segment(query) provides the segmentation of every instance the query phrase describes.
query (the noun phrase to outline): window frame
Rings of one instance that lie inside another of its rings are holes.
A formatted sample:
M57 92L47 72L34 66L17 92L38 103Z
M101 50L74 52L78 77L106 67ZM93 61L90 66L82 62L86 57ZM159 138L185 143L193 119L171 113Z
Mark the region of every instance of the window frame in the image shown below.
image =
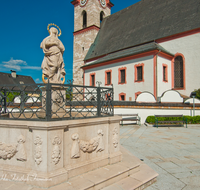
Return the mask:
M143 92L139 91L135 93L135 102L137 98L137 97Z
M135 78L134 82L141 83L139 82L144 82L144 63L140 63L135 65L134 66L135 74ZM138 71L138 67L142 67L142 79L140 80L138 80L138 75L137 77L138 73L137 75Z
M168 82L168 65L167 64L164 64L164 63L162 64L163 75L162 76L163 77L163 82L167 83ZM164 73L164 68L165 68L165 73ZM165 74L165 75L164 75Z
M96 82L96 75L95 77L96 73L90 73L90 86L91 86L95 87L96 85L95 80ZM91 84L93 83L92 79L94 75L94 85Z
M119 101L126 101L126 93L123 93L123 92L119 94ZM124 96L124 100L122 100L122 96Z
M118 69L118 84L122 84L122 85L127 83L127 67L122 67ZM123 83L121 80L121 71L124 70L125 72L125 80Z
M113 85L112 84L112 70L106 70L105 73L105 86ZM110 73L110 84L107 83L108 77L108 73Z
M185 59L184 55L180 53L176 53L173 59L172 60L171 65L172 69L171 67L172 72L171 70L172 74L172 89L175 90L185 90L186 88L185 75L186 77L185 68ZM175 60L178 56L181 56L183 61L183 87L175 87L175 78L174 74L175 76L174 72Z

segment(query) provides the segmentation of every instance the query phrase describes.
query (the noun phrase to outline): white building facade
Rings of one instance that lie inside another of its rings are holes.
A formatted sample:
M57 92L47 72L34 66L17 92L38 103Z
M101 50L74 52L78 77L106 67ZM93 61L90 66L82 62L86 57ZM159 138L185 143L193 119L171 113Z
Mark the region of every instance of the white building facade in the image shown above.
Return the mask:
M197 19L200 14L199 0L192 0L192 2L183 2L180 0L169 0L169 2L174 3L175 8L169 3L159 0L149 0L147 1L141 1L125 9L105 18L95 39L84 59L84 65L80 67L83 69L83 85L95 86L97 81L101 82L101 86L114 87L114 100L118 100L135 101L139 94L146 91L152 93L156 100L167 90L176 90L182 95L189 97L191 92L199 88L200 84L199 80L200 66L200 56L199 52L200 48L200 24ZM137 19L138 14L142 12L146 6L146 11L140 19ZM182 12L176 13L178 6L182 7ZM91 3L96 0L86 0ZM151 11L149 7L153 9Z

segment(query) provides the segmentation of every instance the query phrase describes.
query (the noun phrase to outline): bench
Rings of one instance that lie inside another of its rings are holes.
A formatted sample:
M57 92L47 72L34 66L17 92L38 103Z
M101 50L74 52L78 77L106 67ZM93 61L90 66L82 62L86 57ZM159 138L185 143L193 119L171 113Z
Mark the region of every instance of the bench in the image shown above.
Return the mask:
M171 123L177 123L179 125L181 122L183 125L183 127L185 122L186 126L187 129L187 118L183 118L185 117L182 115L155 115L155 125L158 129L158 124L161 123L166 123L170 124ZM172 117L178 117L182 119L178 121L176 120L166 121L162 120L158 120L159 117L165 117L163 118Z
M122 127L123 125L123 121L136 121L137 124L141 125L141 119L138 114L117 114L118 116L122 116L121 123ZM123 117L124 116L126 117ZM130 116L132 117L129 117Z

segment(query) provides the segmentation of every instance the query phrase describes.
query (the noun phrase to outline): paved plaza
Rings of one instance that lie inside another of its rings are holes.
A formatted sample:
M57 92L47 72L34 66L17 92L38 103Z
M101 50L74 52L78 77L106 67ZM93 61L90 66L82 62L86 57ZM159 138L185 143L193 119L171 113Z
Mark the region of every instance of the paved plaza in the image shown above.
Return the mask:
M124 147L137 157L141 159L159 174L157 178L157 182L145 189L147 190L195 190L200 189L200 126L196 125L189 125L188 128L182 127L161 127L157 128L150 126L144 126L129 125L125 126L121 126L120 132L121 138L121 145Z

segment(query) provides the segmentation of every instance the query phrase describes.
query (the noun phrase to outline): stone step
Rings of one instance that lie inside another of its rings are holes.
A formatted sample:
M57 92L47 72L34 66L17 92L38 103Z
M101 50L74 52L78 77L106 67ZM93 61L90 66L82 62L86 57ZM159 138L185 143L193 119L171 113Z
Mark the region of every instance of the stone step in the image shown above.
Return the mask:
M71 190L97 190L101 189L110 190L125 189L123 190L134 189L142 189L147 186L155 182L156 178L158 174L141 161L126 150L125 148L121 147L121 151L123 156L122 162L100 168L70 179L66 182L52 187L48 190L64 190L62 189ZM30 190L40 190L40 188L34 188Z
M140 171L137 172L121 180L120 181L113 184L102 189L103 190L141 190L149 186L155 182L156 182L157 173L146 165L147 164L142 164L140 167Z

